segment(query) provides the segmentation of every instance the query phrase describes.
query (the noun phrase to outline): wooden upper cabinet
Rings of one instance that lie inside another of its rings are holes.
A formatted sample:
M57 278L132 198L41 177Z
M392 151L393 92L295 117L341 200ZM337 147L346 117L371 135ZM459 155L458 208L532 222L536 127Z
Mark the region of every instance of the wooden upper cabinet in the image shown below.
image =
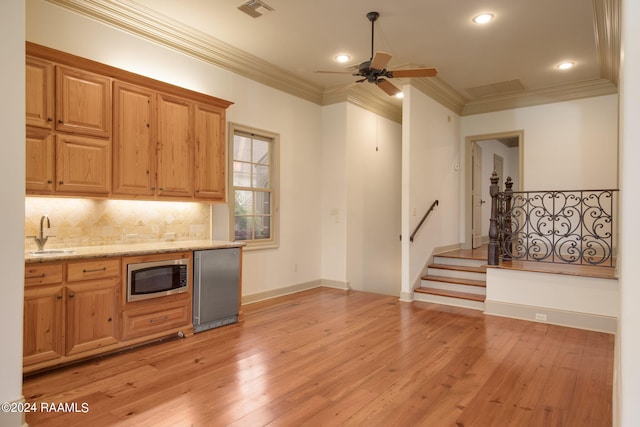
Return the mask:
M114 126L113 139L113 194L144 195L151 196L155 194L156 184L156 153L155 130L156 99L155 94L152 90L116 81L114 85L113 108L113 122Z
M226 198L226 161L225 110L219 107L197 104L195 105L195 198L206 199L224 202Z
M26 155L26 189L27 193L49 194L54 191L55 147L54 138L50 131L42 129L27 128L25 153Z
M157 138L158 142L157 149L158 168L157 175L157 195L175 197L193 197L193 153L192 128L193 104L187 100L162 94L158 94L158 133Z
M54 116L54 66L50 62L27 56L26 59L26 79L25 83L26 87L26 125L33 126L52 129L52 125Z
M108 195L111 187L111 146L110 141L79 136L57 134L56 139L56 192L95 195Z
M111 136L111 95L110 78L81 70L57 65L56 70L56 130L64 132L74 133L107 138Z

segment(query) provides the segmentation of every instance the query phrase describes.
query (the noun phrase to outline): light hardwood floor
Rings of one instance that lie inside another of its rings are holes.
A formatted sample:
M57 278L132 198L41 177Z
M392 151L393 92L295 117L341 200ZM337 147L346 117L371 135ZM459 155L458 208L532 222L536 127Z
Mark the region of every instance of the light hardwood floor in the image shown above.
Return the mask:
M27 422L33 426L338 426L519 426L611 426L614 335L491 316L477 311L418 302L401 304L396 297L320 288L245 306L245 322L145 347L24 379L23 393L27 402L70 402L88 405L88 413L28 413Z

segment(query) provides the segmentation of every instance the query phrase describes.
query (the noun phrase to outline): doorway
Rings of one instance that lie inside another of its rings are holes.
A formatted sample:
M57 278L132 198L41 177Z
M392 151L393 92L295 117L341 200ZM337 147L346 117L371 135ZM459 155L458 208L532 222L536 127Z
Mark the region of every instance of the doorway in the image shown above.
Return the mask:
M471 136L465 137L465 197L464 201L465 211L465 237L461 247L468 249L474 248L488 242L488 235L491 201L489 193L490 177L494 169L500 176L499 186L502 191L504 187L504 181L505 177L511 177L514 183L513 191L517 191L523 188L524 130L506 132Z

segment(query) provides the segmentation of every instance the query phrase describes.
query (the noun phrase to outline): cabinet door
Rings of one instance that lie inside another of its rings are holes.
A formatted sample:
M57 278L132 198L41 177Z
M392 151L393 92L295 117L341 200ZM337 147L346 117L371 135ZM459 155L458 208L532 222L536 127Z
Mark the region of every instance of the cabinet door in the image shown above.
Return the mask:
M27 56L26 61L26 123L29 126L35 126L50 129L52 129L53 114L54 108L54 73L53 65L46 61Z
M54 178L54 164L55 160L54 153L55 152L54 139L51 133L45 130L35 130L28 127L26 137L26 145L25 149L26 159L26 188L27 192L34 192L40 194L47 194L52 192L54 188L53 182Z
M155 146L155 96L151 90L119 82L114 82L114 124L113 147L114 157L113 162L113 192L118 194L151 195L155 194L156 157Z
M71 355L100 348L108 345L117 343L115 322L116 310L116 288L120 282L118 278L112 278L93 281L76 283L67 285L66 305L66 354Z
M106 77L72 68L57 66L56 71L56 129L60 131L100 137L109 137L111 133L111 112L110 79Z
M67 135L56 135L56 190L59 192L79 194L99 194L106 195L110 192L111 174L111 149L110 142L106 140Z
M226 162L225 113L224 109L203 105L196 105L195 110L195 197L223 202L226 198L226 173Z
M193 193L193 147L191 135L192 129L192 105L189 101L164 95L158 95L158 145L157 149L158 163L157 181L158 185L157 194L161 196L180 197L191 197Z
M25 289L24 296L23 353L23 362L25 366L56 359L62 357L64 349L63 317L64 291L62 284L53 286L45 286L29 287Z

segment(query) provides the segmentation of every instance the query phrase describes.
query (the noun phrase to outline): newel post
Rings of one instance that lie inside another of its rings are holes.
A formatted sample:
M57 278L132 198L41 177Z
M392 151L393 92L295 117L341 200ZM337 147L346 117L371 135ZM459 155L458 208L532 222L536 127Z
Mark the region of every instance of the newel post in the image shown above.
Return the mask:
M504 246L503 255L503 260L512 260L512 240L511 213L513 193L512 187L514 186L511 177L507 177L505 184L504 199L505 197L505 210L503 213L504 222L502 228Z
M499 179L495 170L491 176L490 180L491 184L490 186L491 206L488 251L488 265L499 265L499 254L498 231L498 194L499 190L498 183Z

